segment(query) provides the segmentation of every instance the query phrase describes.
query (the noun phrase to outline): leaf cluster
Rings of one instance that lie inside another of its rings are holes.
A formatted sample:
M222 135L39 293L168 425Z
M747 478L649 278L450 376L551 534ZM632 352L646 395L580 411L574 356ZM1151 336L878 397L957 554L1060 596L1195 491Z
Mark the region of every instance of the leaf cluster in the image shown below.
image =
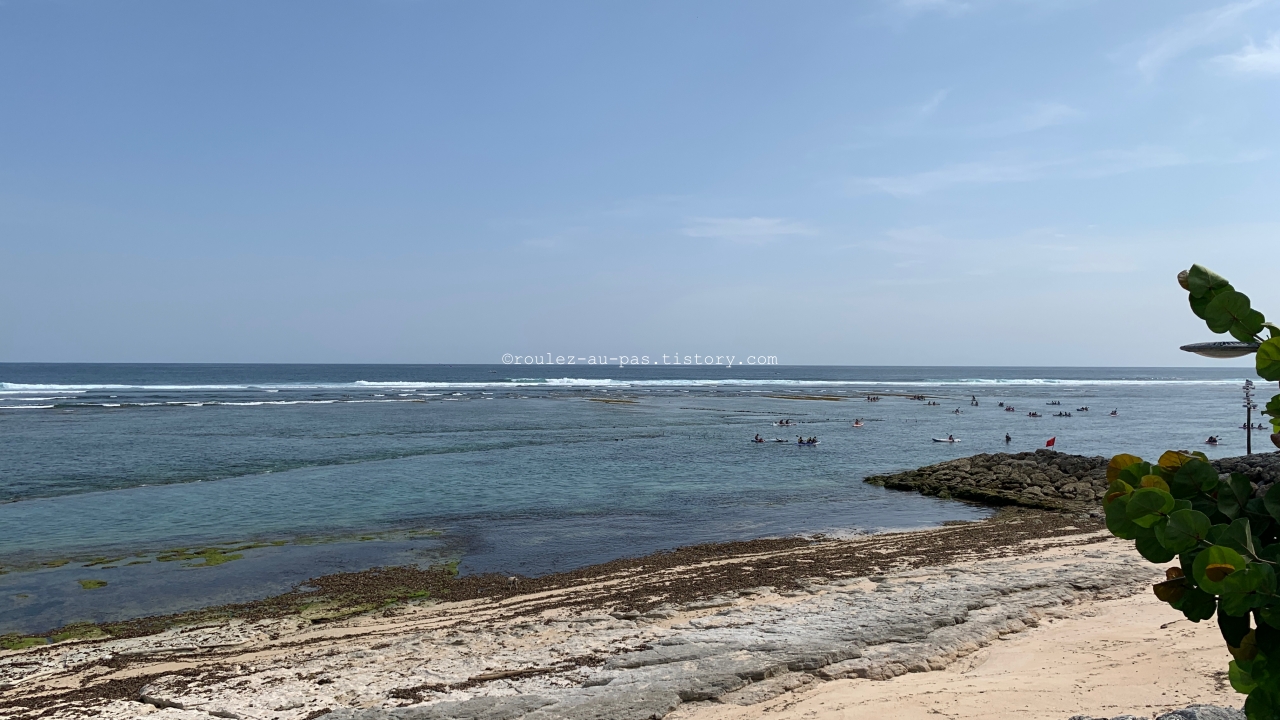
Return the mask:
M1234 289L1227 279L1197 264L1178 275L1179 284L1188 292L1189 303L1194 314L1206 322L1209 329L1216 333L1228 333L1239 341L1258 344L1255 357L1257 374L1268 381L1280 381L1280 326L1267 321L1262 313L1252 308L1248 296ZM1267 405L1263 413L1270 417L1273 433L1280 433L1280 395L1276 395ZM1264 341L1260 335L1265 327L1270 337Z
M1220 477L1203 453L1167 451L1153 464L1132 455L1115 455L1106 471L1109 485L1104 504L1107 528L1117 537L1133 540L1140 555L1154 563L1178 562L1153 589L1157 597L1183 613L1190 621L1197 622L1215 617L1234 659L1229 672L1233 687L1250 695L1245 710L1251 720L1273 720L1280 717L1280 594L1277 587L1277 566L1280 562L1280 482L1259 497L1247 477L1238 473Z

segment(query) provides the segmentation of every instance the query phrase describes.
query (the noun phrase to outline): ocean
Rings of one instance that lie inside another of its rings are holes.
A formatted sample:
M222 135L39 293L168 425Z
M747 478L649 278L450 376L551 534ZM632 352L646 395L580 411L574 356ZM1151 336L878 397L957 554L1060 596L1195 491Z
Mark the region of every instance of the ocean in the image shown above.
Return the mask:
M536 575L688 544L788 535L844 535L924 527L987 516L988 508L869 486L861 478L982 452L1034 450L1053 437L1062 452L1107 455L1124 451L1152 457L1168 448L1204 449L1211 457L1244 454L1240 384L1255 375L1247 368L1034 368L406 365L146 365L0 364L0 633L42 631L72 622L114 620L266 597L318 575L384 565L458 562L460 571ZM796 446L796 436L820 438L817 446ZM1259 430L1254 449L1274 449ZM751 443L755 434L788 442ZM1208 435L1221 435L1220 446L1203 445ZM958 444L931 442L951 434Z

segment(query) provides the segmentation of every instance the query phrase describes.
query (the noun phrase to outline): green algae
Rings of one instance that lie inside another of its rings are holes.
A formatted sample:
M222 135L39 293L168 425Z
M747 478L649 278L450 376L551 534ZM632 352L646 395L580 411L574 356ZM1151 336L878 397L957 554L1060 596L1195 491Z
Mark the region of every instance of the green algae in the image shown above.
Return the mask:
M53 560L47 561L41 563L42 566L51 568L55 568L63 566L68 564L72 561L69 559L57 559Z
M52 634L48 637L49 641L55 643L74 640L94 640L108 638L110 635L94 625L86 623L66 626L59 631Z
M8 634L4 635L0 635L0 648L7 650L21 650L33 647L42 646L48 644L47 638L41 637L24 636L15 634Z
M79 640L97 640L112 637L100 627L90 623L78 623L63 627L58 631L45 636L37 635L23 635L12 633L0 636L0 649L11 650L22 650L54 643ZM80 581L84 583L97 581Z
M97 557L92 559L82 566L83 567L106 566L120 561L126 559L125 557L115 557L111 558L105 557Z
M238 548L229 548L209 547L196 550L190 550L186 548L177 548L158 554L155 559L160 562L182 561L183 567L211 567L244 558L243 554L235 551L257 546L243 546ZM186 562L188 561L201 561L199 562Z
M77 581L83 589L88 590L98 589L108 585L107 581L96 579L82 579Z

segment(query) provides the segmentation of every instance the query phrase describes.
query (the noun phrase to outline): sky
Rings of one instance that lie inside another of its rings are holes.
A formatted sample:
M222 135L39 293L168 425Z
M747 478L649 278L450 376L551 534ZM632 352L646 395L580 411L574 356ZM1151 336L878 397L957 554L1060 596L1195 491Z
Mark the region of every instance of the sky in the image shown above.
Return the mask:
M1180 344L1219 339L1191 314L1174 275L1197 261L1215 270L1280 320L1280 0L1221 3L1171 0L866 0L862 2L359 2L0 1L0 362L499 362L502 354L773 354L786 364L885 365L1218 365L1177 350Z

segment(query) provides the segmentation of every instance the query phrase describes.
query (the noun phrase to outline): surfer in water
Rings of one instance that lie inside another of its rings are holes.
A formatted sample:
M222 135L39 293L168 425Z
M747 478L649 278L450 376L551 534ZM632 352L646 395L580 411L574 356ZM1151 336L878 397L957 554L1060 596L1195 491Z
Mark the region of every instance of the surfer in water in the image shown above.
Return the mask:
M1011 442L1011 437L1007 432L1005 436L1005 440L1006 444Z

